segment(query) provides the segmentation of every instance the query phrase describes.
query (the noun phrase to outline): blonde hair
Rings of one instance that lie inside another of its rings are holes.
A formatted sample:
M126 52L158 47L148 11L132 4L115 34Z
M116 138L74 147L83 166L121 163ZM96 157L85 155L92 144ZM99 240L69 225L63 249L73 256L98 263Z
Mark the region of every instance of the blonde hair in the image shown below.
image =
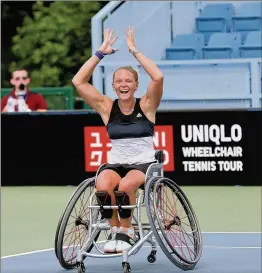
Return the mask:
M135 81L138 82L138 73L133 67L129 66L124 66L120 67L114 71L113 76L113 80L114 82L115 73L120 70L126 70L130 72L134 75Z

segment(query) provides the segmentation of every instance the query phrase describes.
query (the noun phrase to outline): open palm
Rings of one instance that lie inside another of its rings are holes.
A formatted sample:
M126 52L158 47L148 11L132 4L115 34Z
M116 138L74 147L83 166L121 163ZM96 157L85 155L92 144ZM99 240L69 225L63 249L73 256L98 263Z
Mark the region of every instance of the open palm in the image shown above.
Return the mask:
M104 54L111 54L119 50L116 48L112 48L113 43L117 40L118 37L113 37L114 30L107 28L104 32L104 40L100 48L98 49Z
M126 31L126 38L128 49L135 48L136 48L134 35L135 33L134 27L129 26Z

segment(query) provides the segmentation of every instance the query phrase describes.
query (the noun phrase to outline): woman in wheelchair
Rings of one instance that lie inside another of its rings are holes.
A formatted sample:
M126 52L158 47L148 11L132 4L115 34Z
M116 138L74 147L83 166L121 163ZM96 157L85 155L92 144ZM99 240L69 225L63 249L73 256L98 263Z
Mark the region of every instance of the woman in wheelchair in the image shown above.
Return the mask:
M151 163L155 161L155 152L153 144L153 140L155 119L157 109L160 103L163 91L163 74L159 69L152 61L136 48L134 37L134 27L129 27L126 32L126 41L129 52L133 55L150 77L151 81L146 91L145 95L140 98L135 98L135 93L138 88L138 73L131 66L124 66L119 68L114 72L112 86L116 93L118 99L114 100L102 94L94 87L89 82L92 73L101 60L108 55L116 53L119 49L111 47L118 38L113 36L114 31L110 29L104 30L104 40L98 51L88 60L87 60L74 77L72 81L81 96L89 106L99 113L107 129L112 145L107 164L102 165L97 173L96 187L97 191L97 202L109 205L114 205L118 204L127 205L133 205L136 201L135 193L140 186L144 184L146 171ZM132 218L132 211L127 209L117 210L106 209L101 211L103 217L107 218L111 228L111 233L104 247L104 252L121 252L131 247L136 241L134 229L131 222Z

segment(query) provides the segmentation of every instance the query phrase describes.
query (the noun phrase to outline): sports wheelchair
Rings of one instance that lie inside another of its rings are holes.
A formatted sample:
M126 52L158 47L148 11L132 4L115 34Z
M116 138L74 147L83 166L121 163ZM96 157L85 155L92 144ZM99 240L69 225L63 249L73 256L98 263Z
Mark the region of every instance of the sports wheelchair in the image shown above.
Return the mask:
M163 151L156 151L156 162L151 164L147 171L145 179L145 185L138 190L136 194L136 205L124 205L118 204L114 206L99 205L96 196L96 191L95 184L97 176L84 180L77 188L72 195L63 212L58 223L55 238L55 253L58 260L62 267L66 269L70 269L77 268L78 273L85 273L85 267L84 260L86 257L101 258L110 258L122 256L122 265L124 273L131 273L131 268L128 261L128 257L137 253L146 242L151 245L151 251L147 257L148 263L152 263L156 262L157 243L169 260L176 266L183 270L190 270L194 268L202 255L202 236L199 224L194 211L186 195L176 183L170 179L164 177L163 172L163 168L164 156ZM101 209L133 209L133 214L132 223L138 238L137 242L127 250L120 253L104 253L102 249L102 243L106 241L109 235L110 228L106 219L102 217ZM144 208L147 220L143 215Z

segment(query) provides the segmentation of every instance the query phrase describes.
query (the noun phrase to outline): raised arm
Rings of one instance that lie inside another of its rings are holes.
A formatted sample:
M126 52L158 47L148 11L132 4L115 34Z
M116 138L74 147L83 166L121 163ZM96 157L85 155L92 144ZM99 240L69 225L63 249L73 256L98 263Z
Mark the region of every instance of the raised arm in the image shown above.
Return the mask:
M127 45L130 53L134 56L151 78L151 81L148 87L146 94L146 95L141 99L145 101L145 105L148 111L152 113L155 113L160 103L162 97L163 91L163 75L161 71L154 62L147 57L142 53L136 49L134 38L134 28L130 26L126 32L126 35Z
M98 112L102 116L109 112L109 108L110 108L112 104L112 100L106 96L102 94L94 87L89 83L90 78L94 70L99 62L103 59L104 55L108 55L116 52L119 49L112 48L112 44L116 41L117 37L113 37L113 30L107 29L104 32L104 42L96 53L95 55L94 55L86 61L74 77L72 82L76 88L80 95L89 106Z

